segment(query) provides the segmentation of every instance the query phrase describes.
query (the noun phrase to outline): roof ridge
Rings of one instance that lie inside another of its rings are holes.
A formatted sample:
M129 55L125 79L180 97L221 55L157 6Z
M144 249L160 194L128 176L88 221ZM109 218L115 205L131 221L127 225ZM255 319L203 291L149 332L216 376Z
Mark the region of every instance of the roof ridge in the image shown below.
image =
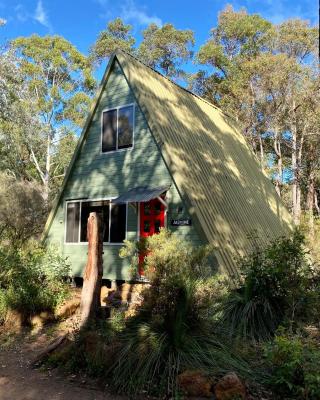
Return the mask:
M114 54L117 55L119 52L129 56L149 69L164 79L165 79L178 88L193 96L219 111L223 114L231 118L236 121L237 121L235 117L232 115L224 111L219 107L210 102L202 97L185 88L172 80L154 68L148 65L144 62L134 55L122 49L119 48L115 50Z

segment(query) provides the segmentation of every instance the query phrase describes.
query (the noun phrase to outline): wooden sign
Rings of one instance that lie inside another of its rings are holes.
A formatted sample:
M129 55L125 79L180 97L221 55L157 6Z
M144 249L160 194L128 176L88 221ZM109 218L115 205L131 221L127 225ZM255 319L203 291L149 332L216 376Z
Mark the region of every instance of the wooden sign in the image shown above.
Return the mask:
M192 219L187 218L185 219L172 219L171 222L171 226L191 226L192 221L190 220Z

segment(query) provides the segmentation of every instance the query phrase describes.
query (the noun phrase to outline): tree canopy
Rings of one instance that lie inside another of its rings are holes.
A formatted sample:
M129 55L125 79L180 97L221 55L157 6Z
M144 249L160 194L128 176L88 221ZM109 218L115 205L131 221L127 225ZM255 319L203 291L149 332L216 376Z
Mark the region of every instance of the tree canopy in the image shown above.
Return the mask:
M193 54L191 50L195 42L194 37L194 33L190 30L180 30L175 28L173 24L167 23L160 27L156 23L151 23L142 33L142 41L138 47L135 46L136 41L132 34L132 26L124 23L120 18L116 18L108 23L106 29L100 32L96 41L90 49L90 57L93 63L99 64L110 57L110 56L116 49L120 49L135 55L148 65L159 70L166 75L172 77L178 77L182 71L178 68L185 62L191 60Z
M166 24L159 28L156 24L150 24L143 32L143 39L139 48L138 47L138 57L148 65L159 70L167 76L172 77L176 77L183 72L177 68L185 62L188 61L192 58L192 53L191 49L195 42L194 37L194 33L190 30L178 30L171 24Z
M77 135L87 113L95 87L95 81L92 75L93 68L99 67L118 48L129 52L151 67L188 87L194 92L231 114L237 119L247 141L274 183L277 191L292 212L295 223L306 225L311 238L316 238L320 231L320 208L319 204L320 186L320 112L318 54L319 45L318 28L301 19L288 19L276 25L258 14L250 14L245 9L235 10L230 5L220 12L217 24L212 27L206 42L198 44L198 51L194 53L194 32L188 29L179 29L169 22L161 26L151 23L138 35L136 28L126 23L120 18L109 21L90 48L88 57L78 51L74 45L61 36L33 36L17 38L2 49L0 57L0 170L18 179L40 182L45 198L50 200L58 190L77 141ZM194 73L186 73L192 60Z
M134 52L134 46L136 41L132 34L132 26L124 24L124 23L120 18L116 18L116 19L108 23L106 29L100 32L96 41L92 46L90 50L90 57L93 63L100 64L104 60L108 58L116 49L121 49L127 52Z
M12 40L12 47L15 51L22 78L27 82L29 94L35 101L35 107L41 128L33 132L34 136L39 138L37 149L30 143L28 149L32 161L44 186L44 193L48 198L51 182L54 177L53 172L56 168L53 155L57 144L61 138L73 132L75 134L82 125L91 101L91 96L95 87L95 81L91 72L91 67L88 59L75 48L70 42L59 36L43 36L33 35L27 38L23 37Z
M213 28L207 43L201 46L197 55L199 63L209 67L209 71L200 70L190 78L190 85L193 90L237 117L242 126L244 135L258 156L263 167L268 170L279 194L284 199L291 210L296 224L300 224L302 208L306 208L306 199L309 198L309 209L318 210L318 191L314 195L308 194L308 186L304 181L308 174L315 175L303 161L311 154L307 151L309 144L319 140L319 129L315 125L315 120L312 116L320 106L317 100L319 78L317 62L318 56L318 29L307 22L299 19L285 21L275 25L256 14L250 15L243 9L237 12L229 5L220 13L217 27ZM289 189L291 198L287 197Z

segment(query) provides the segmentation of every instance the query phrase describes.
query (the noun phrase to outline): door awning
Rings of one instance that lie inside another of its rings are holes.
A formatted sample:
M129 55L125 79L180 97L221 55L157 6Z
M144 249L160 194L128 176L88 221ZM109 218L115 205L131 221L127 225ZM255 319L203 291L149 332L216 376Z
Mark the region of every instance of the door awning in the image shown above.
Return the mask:
M117 198L112 200L112 203L121 203L146 202L156 198L160 196L170 188L170 185L165 185L167 186L162 186L150 188L151 187L142 186L130 189L130 190L122 194Z

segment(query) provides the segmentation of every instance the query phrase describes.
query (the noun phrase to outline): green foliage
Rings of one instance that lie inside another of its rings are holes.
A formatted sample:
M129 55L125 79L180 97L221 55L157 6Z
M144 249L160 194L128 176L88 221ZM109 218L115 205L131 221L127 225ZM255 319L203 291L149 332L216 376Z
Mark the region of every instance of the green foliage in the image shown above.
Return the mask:
M58 192L62 184L63 179L70 161L74 153L78 140L77 136L71 131L68 130L62 134L59 142L55 145L55 149L54 153L52 157L53 175L50 185L50 197L53 199Z
M66 94L72 99L80 90L85 91L89 91L93 90L95 86L95 82L91 74L91 68L86 57L77 50L72 44L62 37L58 36L47 36L41 37L37 35L33 35L29 37L21 37L14 40L12 45L19 57L22 70L28 78L30 83L30 87L37 96L40 108L44 111L51 111L53 106L61 105L63 109L58 111L58 115L63 114L65 108L68 106L69 100L62 104L61 101L66 100Z
M61 366L68 371L74 371L85 370L90 376L97 377L105 376L107 371L114 363L115 352L119 350L118 342L117 340L119 335L125 327L124 311L112 309L110 317L106 320L98 319L82 330L76 332L74 341L66 351L61 353L53 354L48 359L49 364L54 367Z
M30 159L29 146L36 148L39 146L39 136L34 133L42 130L42 125L37 116L37 107L35 99L30 94L28 84L18 65L18 60L12 50L5 49L0 52L0 171L5 172L19 179L24 179L31 180L37 178L37 173L35 168Z
M292 337L282 332L275 337L274 341L265 346L265 355L269 369L270 367L270 375L267 381L268 384L279 398L296 399L306 399L315 400L320 398L320 351L317 344L309 340L305 340L298 336Z
M209 261L213 249L209 247L194 248L168 231L162 229L159 234L151 236L144 245L148 255L145 259L145 272L151 283L151 288L145 291L143 305L136 316L129 320L119 338L121 351L116 355L116 361L110 370L112 382L118 390L133 394L143 390L159 394L176 392L176 375L187 369L202 369L217 374L236 369L242 375L249 374L248 367L240 358L235 356L229 343L215 332L212 316L216 298L220 297L224 291L221 277L214 277ZM134 253L135 246L127 244L121 255Z
M318 28L301 19L286 20L279 24L273 24L257 14L250 14L244 9L236 11L229 5L220 12L217 25L212 29L209 40L200 47L197 57L199 63L210 67L205 71L199 71L189 77L189 85L195 92L221 107L225 111L235 115L249 144L258 157L261 165L269 174L276 187L278 193L292 211L295 225L300 225L302 210L308 209L309 219L309 235L314 237L314 214L319 215L319 208L315 187L319 186L319 125L319 73L318 64L319 42ZM292 190L288 199L286 187L289 183ZM291 172L293 179L288 182L286 170Z
M280 51L289 55L290 57L298 59L299 62L304 62L309 55L318 51L319 38L318 29L317 27L310 27L309 22L304 20L296 19L291 19L283 22L277 26L277 44Z
M190 60L192 57L192 53L191 49L194 44L194 33L190 30L178 30L171 24L164 24L161 28L152 22L142 33L144 37L138 50L138 57L148 65L159 70L169 77L178 77L182 72L178 67L183 63Z
M33 35L29 37L20 37L13 40L11 46L17 58L17 63L20 73L27 84L30 97L34 98L35 108L35 114L41 126L40 129L33 130L32 140L24 142L24 146L37 174L37 177L43 185L46 199L48 199L50 187L57 187L60 181L54 182L53 178L60 174L52 160L56 152L64 150L64 146L58 147L59 139L65 135L66 131L77 133L84 121L91 103L91 96L95 87L95 81L92 75L91 66L88 58L81 53L69 42L65 38L58 36L43 36ZM67 157L67 163L63 165L63 170L67 165L70 157Z
M106 29L100 32L98 37L96 41L90 50L90 58L92 62L99 64L104 60L108 58L116 49L121 49L127 52L133 53L134 49L135 40L131 33L132 29L132 25L125 25L123 21L119 17L114 20L109 22Z
M39 184L27 182L17 180L11 176L0 173L0 243L7 241L13 246L17 247L30 237L38 235L43 227L46 214L46 207Z
M65 259L61 257L57 251L53 248L46 249L35 242L30 241L22 248L14 248L11 246L1 246L0 249L0 309L2 313L1 318L4 319L6 311L11 309L19 312L26 322L30 316L42 311L54 311L55 307L59 304L67 297L69 290L65 280L69 273L69 266Z
M117 48L137 55L143 62L152 67L158 69L166 75L172 77L178 77L183 74L179 67L184 63L191 60L193 54L191 49L194 44L194 33L190 30L178 30L173 25L168 23L160 27L152 22L142 33L143 39L139 47L135 48L135 40L131 33L132 29L132 25L125 25L119 17L114 20L109 22L106 29L101 32L90 51L90 57L93 62L99 64L110 56Z
M293 329L297 323L304 321L314 322L318 317L316 311L319 304L318 285L318 279L306 256L306 251L304 247L304 236L296 230L291 237L285 237L274 240L263 249L258 247L247 257L240 260L241 277L236 288L232 290L223 302L222 323L230 326L230 335L238 335L257 340L263 340L272 336L280 323L286 323Z

